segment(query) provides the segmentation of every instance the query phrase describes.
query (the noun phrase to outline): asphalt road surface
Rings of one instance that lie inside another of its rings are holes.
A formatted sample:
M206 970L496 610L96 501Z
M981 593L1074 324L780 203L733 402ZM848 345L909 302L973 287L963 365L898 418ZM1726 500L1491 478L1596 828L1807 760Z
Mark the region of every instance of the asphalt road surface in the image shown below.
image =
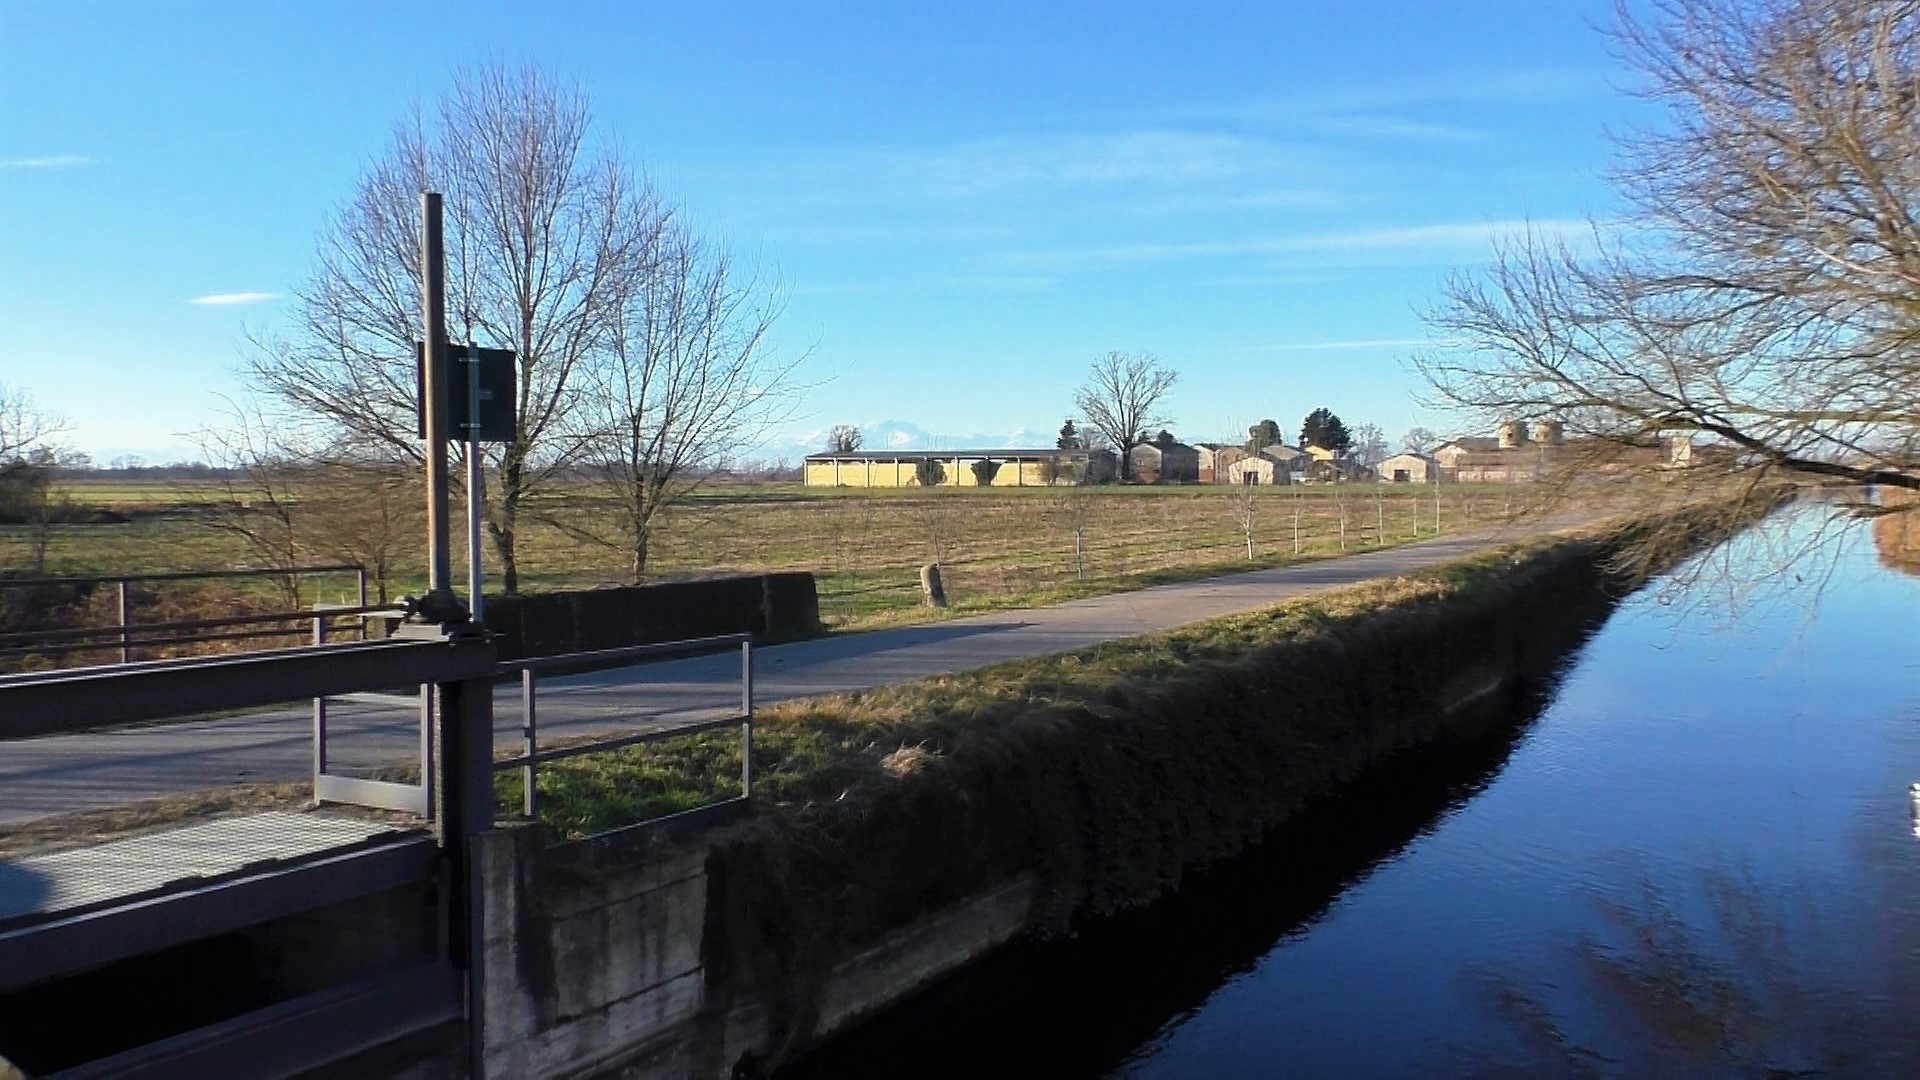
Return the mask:
M906 682L1151 633L1449 561L1509 541L1513 535L1479 532L1316 562L1143 589L1038 608L994 613L919 626L840 635L755 650L755 698L759 704ZM244 784L303 780L310 774L312 747L309 704L246 716L0 743L0 826L58 814L122 806L135 800ZM595 732L679 725L725 715L739 706L739 654L727 653L541 680L538 707L541 741ZM404 762L418 751L418 706L403 699L354 699L330 704L330 770L345 772ZM495 700L496 746L519 745L520 688L502 685Z

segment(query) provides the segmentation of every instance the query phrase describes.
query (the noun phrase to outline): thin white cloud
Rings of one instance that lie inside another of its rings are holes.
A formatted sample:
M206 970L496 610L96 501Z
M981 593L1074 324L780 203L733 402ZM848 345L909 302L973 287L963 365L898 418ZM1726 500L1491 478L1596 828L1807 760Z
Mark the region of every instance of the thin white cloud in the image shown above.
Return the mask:
M1239 240L1135 244L1071 250L1013 254L1008 260L1016 264L1040 267L1128 264L1187 259L1307 253L1416 251L1424 252L1469 250L1532 233L1543 237L1574 236L1589 228L1589 222L1576 219L1513 220L1453 222L1277 236Z
M1178 118L1271 122L1328 121L1460 104L1547 104L1606 92L1609 86L1604 75L1562 67L1507 72L1454 73L1409 80L1383 80L1371 86L1220 105L1183 107L1160 114ZM1409 125L1399 133L1410 136L1443 137L1451 130L1441 125Z
M1339 340L1301 343L1280 343L1226 348L1218 351L1229 353L1254 353L1300 351L1332 351L1436 347L1444 347L1449 342L1424 339L1371 339Z
M1108 133L994 138L964 144L897 166L896 174L938 195L965 196L1018 187L1111 185L1127 183L1184 184L1270 174L1296 164L1301 151L1266 141L1235 136L1160 130Z
M88 156L67 154L4 159L0 159L0 168L26 170L66 168L89 164L91 160Z
M188 303L198 305L223 306L246 305L266 302L277 298L279 294L264 292L238 292L230 293L209 294L189 299Z

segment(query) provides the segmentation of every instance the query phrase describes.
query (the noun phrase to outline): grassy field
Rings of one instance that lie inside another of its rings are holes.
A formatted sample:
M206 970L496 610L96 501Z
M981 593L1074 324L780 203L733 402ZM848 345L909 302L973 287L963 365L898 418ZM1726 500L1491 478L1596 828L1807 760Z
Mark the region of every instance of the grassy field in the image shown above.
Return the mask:
M1250 502L1240 489L1211 486L1056 489L862 490L731 484L705 487L663 513L648 570L652 578L729 571L804 569L818 575L823 620L832 628L850 629L925 618L918 591L918 566L938 561L955 613L1035 604L1244 568L1317 558L1496 524L1517 504L1514 488L1465 486L1434 488L1373 484L1259 489L1252 494L1252 559L1243 522ZM213 483L139 483L118 480L73 483L66 492L75 505L111 511L118 521L54 526L46 541L45 572L56 574L115 574L270 565L239 536L216 527L223 492ZM626 582L626 555L581 537L604 527L609 506L585 489L552 492L529 505L522 528L522 589L539 592ZM388 584L393 596L423 589L417 512L401 526L402 552ZM356 587L352 576L337 574L304 582L301 603L351 601ZM27 528L0 526L0 569L30 567L33 544ZM326 542L326 522L315 522L300 553L303 565L351 561L350 553ZM1629 502L1630 492L1598 488L1585 501L1596 509ZM247 594L265 603L271 582L220 586L219 595ZM456 568L465 563L456 535Z

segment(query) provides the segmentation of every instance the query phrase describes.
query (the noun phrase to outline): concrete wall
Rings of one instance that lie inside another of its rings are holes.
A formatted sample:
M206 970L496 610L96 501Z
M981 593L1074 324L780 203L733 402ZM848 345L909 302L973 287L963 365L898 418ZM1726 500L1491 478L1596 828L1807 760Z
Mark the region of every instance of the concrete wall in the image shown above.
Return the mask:
M801 1016L725 954L734 910L717 893L706 848L697 843L593 841L549 849L535 827L500 829L479 839L476 861L483 907L479 938L484 999L478 1035L479 1077L530 1078L588 1074L699 1078L756 1075L755 1063L781 1060L796 1045L809 1045L855 1023L1018 936L1028 925L1036 887L1031 875L996 883L834 959Z
M803 636L819 629L818 601L813 574L801 571L738 576L638 586L525 595L488 601L485 621L494 633L501 660L640 645L741 632L776 638Z

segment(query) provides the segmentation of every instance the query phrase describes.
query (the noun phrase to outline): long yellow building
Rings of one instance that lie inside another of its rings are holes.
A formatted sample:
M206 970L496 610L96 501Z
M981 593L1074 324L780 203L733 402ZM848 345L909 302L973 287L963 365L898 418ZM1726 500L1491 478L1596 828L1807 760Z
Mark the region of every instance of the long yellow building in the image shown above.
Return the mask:
M986 484L995 487L1042 487L1111 481L1114 469L1114 455L1104 450L1056 449L1011 450L859 451L817 454L806 458L804 475L807 486L893 488L918 486L978 487L986 475Z

